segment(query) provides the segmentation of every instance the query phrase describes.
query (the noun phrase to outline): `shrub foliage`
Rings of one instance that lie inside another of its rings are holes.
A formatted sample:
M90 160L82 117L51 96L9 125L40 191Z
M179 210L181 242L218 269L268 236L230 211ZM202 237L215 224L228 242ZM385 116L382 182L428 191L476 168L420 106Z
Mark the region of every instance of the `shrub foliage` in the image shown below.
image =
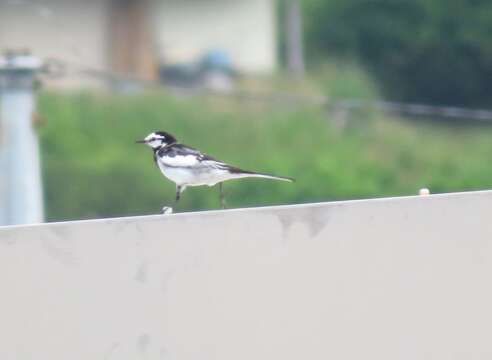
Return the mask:
M339 114L331 114L320 108L259 108L260 104L192 99L177 99L161 93L139 95L43 94L40 100L40 111L48 122L40 128L46 205L49 220L60 220L158 213L162 206L172 204L174 199L174 185L163 177L153 163L151 149L133 142L154 130L161 129L173 133L182 141L227 162L248 169L295 177L297 181L293 184L259 179L245 179L228 182L225 187L229 207L272 205L391 195L415 194L420 187L427 186L434 192L487 188L492 184L492 169L488 164L492 154L491 129L482 127L456 127L423 122L415 124L374 113L363 112L350 114L344 129L339 126ZM187 188L177 211L219 208L218 188Z

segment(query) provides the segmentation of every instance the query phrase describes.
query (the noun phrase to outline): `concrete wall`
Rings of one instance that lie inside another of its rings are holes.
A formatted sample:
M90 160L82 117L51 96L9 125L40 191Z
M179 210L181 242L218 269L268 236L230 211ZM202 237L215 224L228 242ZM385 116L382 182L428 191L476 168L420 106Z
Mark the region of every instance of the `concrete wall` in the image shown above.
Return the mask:
M333 203L104 220L21 227L0 228L0 359L50 359L55 360L120 359L288 360L311 359L365 360L426 359L492 359L492 222L492 192Z
M156 8L154 20L157 36L157 46L161 59L167 63L191 62L196 60L208 50L218 48L227 51L233 62L241 71L256 72L268 72L273 70L276 65L275 1L271 0L211 0L207 1L199 0L153 0Z
M194 61L208 50L218 48L226 50L239 70L249 72L268 72L274 69L276 62L275 8L273 0L149 0L153 43L148 46L154 48L156 61L164 63L189 62ZM0 51L26 49L43 59L54 58L70 64L67 76L45 81L45 85L67 88L76 88L82 86L101 86L101 79L82 74L81 69L111 71L110 16L110 0L52 0L34 1L14 0L0 1ZM136 45L129 43L129 47Z
M92 69L107 70L109 65L107 59L108 53L107 48L108 14L109 0L53 0L33 1L14 0L10 1L0 1L0 51L7 49L29 49L33 54L43 59L53 58L67 62L71 65L69 76L47 82L57 86L70 87L76 87L82 84L90 86L100 84L96 79L81 75L79 70L75 71L71 70L80 66Z

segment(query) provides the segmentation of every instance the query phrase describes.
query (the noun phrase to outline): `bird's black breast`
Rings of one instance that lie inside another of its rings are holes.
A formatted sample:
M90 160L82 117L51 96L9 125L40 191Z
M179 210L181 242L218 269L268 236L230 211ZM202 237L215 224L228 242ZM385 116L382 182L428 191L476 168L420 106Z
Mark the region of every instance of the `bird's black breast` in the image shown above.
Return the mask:
M156 165L157 166L158 166L157 161L157 156L158 150L154 150L153 154L153 158L154 162Z

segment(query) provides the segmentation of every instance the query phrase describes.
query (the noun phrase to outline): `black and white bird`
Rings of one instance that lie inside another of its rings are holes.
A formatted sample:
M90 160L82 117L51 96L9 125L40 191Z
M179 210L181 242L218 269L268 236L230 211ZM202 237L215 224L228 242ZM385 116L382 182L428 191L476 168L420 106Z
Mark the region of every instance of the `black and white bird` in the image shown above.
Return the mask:
M154 161L165 177L172 181L176 184L176 202L179 201L181 193L189 186L201 186L203 185L212 186L219 184L221 207L225 207L222 183L227 180L252 177L292 182L294 179L288 177L284 177L244 170L227 164L186 145L178 143L177 139L172 135L163 131L151 132L144 140L138 140L135 142L145 144L152 148L153 152Z

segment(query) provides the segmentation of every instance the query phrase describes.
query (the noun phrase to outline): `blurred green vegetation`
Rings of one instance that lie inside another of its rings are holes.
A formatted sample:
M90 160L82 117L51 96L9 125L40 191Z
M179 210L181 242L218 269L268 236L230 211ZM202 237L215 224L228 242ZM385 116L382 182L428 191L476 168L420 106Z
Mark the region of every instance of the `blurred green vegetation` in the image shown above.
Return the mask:
M60 220L158 213L163 205L173 205L175 186L162 176L153 162L150 148L133 143L153 130L166 130L176 135L181 141L237 166L247 169L294 177L298 180L294 184L257 179L245 179L227 182L225 188L229 207L255 206L409 194L415 194L420 187L429 187L434 192L454 191L489 188L492 184L492 168L488 165L492 154L492 128L410 121L384 115L376 112L358 111L345 115L315 106L280 105L221 98L176 98L164 92L151 92L131 95L91 93L68 94L42 93L38 109L47 122L40 130L47 215L49 220ZM177 211L219 208L218 188L199 187L186 189Z
M368 73L364 71L362 67L353 61L331 61L329 62L320 62L307 74L307 82L311 84L316 84L317 91L328 96L332 99L344 99L375 100L380 98L380 90L374 79L370 77Z
M492 43L490 39L492 28L492 2L484 0L335 0L303 0L305 35L309 61L320 61L357 58L381 83L386 97L390 99L439 104L478 106L492 106Z

